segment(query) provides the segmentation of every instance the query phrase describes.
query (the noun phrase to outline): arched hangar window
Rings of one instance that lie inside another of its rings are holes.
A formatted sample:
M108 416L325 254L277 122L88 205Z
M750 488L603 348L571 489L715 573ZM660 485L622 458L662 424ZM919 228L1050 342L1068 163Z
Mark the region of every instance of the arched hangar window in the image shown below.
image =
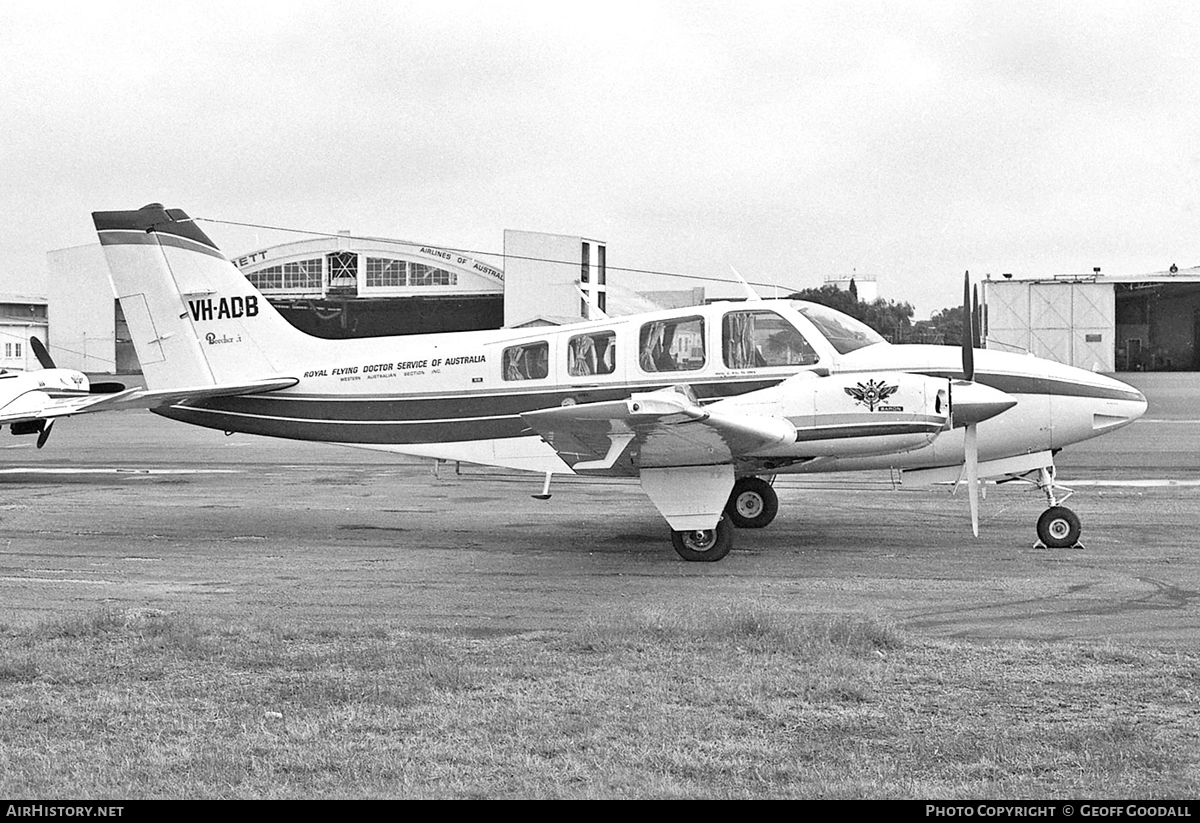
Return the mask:
M387 258L374 258L368 257L366 262L367 266L366 283L367 287L452 286L457 285L457 273L447 271L427 264Z
M291 262L263 268L247 274L247 279L259 290L320 289L322 284L322 260L318 258Z

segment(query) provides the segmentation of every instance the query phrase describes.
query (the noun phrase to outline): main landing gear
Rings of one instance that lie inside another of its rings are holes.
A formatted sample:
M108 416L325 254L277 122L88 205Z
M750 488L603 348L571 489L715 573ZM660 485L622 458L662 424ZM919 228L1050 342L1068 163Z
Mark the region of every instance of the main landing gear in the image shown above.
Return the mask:
M757 477L743 477L736 481L725 507L724 515L713 529L688 530L672 530L671 535L672 543L677 553L685 560L693 562L715 562L725 557L732 548L734 528L763 528L772 522L778 511L778 498L769 482Z
M727 518L723 517L714 529L692 530L672 530L671 535L672 543L677 553L685 560L693 562L715 562L725 557L732 548L732 527Z
M1049 548L1070 548L1079 546L1079 538L1081 534L1081 523L1079 517L1070 509L1060 504L1073 494L1072 490L1056 484L1056 471L1054 466L1039 469L1036 484L1046 495L1049 508L1039 517L1036 528L1040 545ZM1056 490L1065 493L1060 497L1056 494Z
M769 482L757 477L743 477L736 481L725 509L726 516L737 528L754 529L763 528L772 522L778 511L778 498Z

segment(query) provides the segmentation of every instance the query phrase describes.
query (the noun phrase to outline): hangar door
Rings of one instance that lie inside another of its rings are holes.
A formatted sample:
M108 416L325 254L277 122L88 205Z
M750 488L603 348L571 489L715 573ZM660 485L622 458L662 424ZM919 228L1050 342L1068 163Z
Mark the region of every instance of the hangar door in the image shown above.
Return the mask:
M1029 352L1037 356L1085 369L1102 372L1115 372L1115 299L1112 284L1065 280L1046 282L1014 281L984 281L983 293L986 315L986 347Z

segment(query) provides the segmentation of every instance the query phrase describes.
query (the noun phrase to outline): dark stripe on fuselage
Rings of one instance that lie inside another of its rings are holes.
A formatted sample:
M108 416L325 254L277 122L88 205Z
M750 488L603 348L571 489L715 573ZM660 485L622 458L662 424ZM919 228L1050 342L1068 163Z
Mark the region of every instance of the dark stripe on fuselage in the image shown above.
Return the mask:
M419 398L382 398L339 396L264 395L217 398L155 410L166 417L210 428L292 439L378 445L421 444L530 436L531 431L519 414L569 404L624 400L633 391L652 391L666 384L573 389L566 387L520 393L491 394L477 393ZM978 373L975 380L1013 395L1036 394L1144 401L1140 392L1105 388L1043 377ZM782 377L758 381L697 383L690 386L700 400L715 400L777 385ZM962 372L930 371L922 374L947 379L963 379Z
M1004 374L1000 373L976 373L975 381L1012 395L1044 395L1144 402L1146 398L1137 390L1106 387L1041 376ZM926 376L959 380L965 379L963 372L930 370L917 372Z
M912 434L932 434L944 431L945 425L940 422L914 422L896 421L898 422L853 424L797 430L796 439L797 443L825 440Z
M531 430L520 417L521 413L566 405L627 399L632 391L652 391L665 385L630 386L626 385L572 390L568 387L518 394L473 394L419 398L300 397L285 395L265 395L216 398L154 410L166 417L211 428L294 439L379 445L419 444L484 439L502 439L531 435ZM714 400L776 385L782 378L761 381L697 383L690 387L700 400Z

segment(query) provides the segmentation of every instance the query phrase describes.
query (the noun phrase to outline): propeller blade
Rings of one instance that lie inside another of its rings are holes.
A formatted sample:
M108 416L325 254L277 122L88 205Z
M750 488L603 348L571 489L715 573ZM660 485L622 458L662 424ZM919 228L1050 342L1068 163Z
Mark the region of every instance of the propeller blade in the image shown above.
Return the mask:
M51 369L56 368L55 364L48 351L40 339L34 336L30 338L30 344L37 360L44 369Z
M40 449L44 446L50 434L54 421L52 420L48 420L39 434L36 444L36 448Z
M973 343L974 335L974 326L971 308L971 295L969 275L969 271L964 274L963 324L962 333L962 353L964 380L973 381L974 373Z
M973 535L978 538L979 530L979 497L978 472L977 424L972 423L965 428L965 464L968 487L968 493Z
M978 295L978 285L976 284L972 289L972 323L973 329L972 342L973 348L982 348L982 312Z

